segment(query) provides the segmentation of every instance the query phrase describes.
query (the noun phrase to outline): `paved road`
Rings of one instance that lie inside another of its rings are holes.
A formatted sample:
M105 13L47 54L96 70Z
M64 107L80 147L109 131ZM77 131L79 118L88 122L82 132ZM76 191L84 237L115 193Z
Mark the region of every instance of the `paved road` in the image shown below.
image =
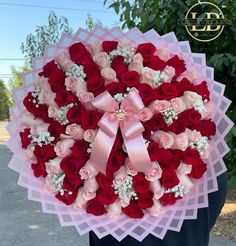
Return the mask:
M72 227L61 227L57 218L55 215L45 214L41 213L40 206L38 203L27 200L27 193L25 189L17 185L18 174L8 168L7 166L12 154L4 145L0 145L0 224L0 246L65 246L88 246L88 240L87 236L79 237L77 231ZM214 236L211 240L210 246L236 246L236 243L232 243L220 237Z

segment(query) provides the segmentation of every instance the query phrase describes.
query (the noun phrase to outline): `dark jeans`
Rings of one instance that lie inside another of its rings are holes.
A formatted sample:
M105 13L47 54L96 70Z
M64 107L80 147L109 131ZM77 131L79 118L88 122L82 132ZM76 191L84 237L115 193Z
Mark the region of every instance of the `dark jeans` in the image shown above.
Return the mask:
M203 208L198 210L198 215L196 220L185 220L183 224L180 232L168 231L163 240L161 240L150 234L141 242L140 242L129 236L125 237L120 243L113 237L109 235L101 239L98 238L94 232L90 232L89 236L90 240L90 246L148 246L207 246L209 242L209 234L224 204L226 196L227 188L227 174L225 173L218 177L218 181L219 191L209 194L209 208Z

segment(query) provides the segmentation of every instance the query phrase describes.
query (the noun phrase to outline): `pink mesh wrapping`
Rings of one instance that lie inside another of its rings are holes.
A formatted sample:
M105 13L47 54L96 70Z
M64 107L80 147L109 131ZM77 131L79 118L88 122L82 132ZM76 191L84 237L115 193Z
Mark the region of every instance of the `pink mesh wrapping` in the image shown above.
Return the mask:
M13 91L13 94L16 104L10 108L12 120L7 127L11 137L6 145L12 150L14 154L9 164L9 167L19 173L19 177L18 184L28 189L28 199L41 203L43 212L56 214L62 226L75 226L80 235L82 235L92 230L101 238L110 234L120 241L128 235L130 235L141 242L149 233L161 239L163 238L168 230L180 231L182 224L185 219L196 219L198 208L203 208L208 206L208 194L218 190L217 181L216 177L226 171L225 165L222 159L229 149L224 140L224 138L234 124L231 121L225 114L230 104L230 100L223 96L225 85L218 82L214 81L214 69L210 67L206 66L205 54L192 53L188 41L183 41L179 42L173 32L161 36L153 29L145 33L141 33L136 27L125 33L118 28L107 29L97 26L90 32L80 29L76 32L74 36L64 34L57 45L50 45L46 47L44 56L33 60L33 70L23 75L24 82L24 86ZM23 106L22 101L28 91L32 89L34 79L45 63L64 49L74 43L80 41L88 43L105 40L113 40L118 40L122 42L131 42L135 45L149 41L155 44L157 48L166 45L173 52L178 54L184 58L188 68L196 71L199 80L206 80L212 95L212 100L216 107L213 117L217 127L217 132L212 141L214 148L207 160L208 168L207 172L201 180L197 180L194 187L189 194L172 206L166 208L165 212L161 214L158 218L153 217L147 214L141 219L132 219L122 215L118 220L113 220L105 216L96 217L86 213L78 212L60 202L51 194L46 193L42 188L43 183L43 179L36 179L33 175L30 164L25 161L18 133L22 128L20 121L21 116L26 112Z

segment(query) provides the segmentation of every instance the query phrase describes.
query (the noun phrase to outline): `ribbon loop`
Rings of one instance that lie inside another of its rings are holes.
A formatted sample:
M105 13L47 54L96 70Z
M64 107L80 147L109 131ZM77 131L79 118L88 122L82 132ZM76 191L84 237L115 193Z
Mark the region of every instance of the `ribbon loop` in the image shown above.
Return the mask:
M94 141L89 162L96 170L102 173L106 174L106 165L116 137L119 126L120 127L124 142L130 159L136 171L146 172L152 164L142 134L144 130L143 126L140 122L138 118L138 111L144 107L142 100L138 93L136 89L130 91L128 95L124 99L119 108L119 103L115 101L111 95L106 91L99 95L94 99L92 103L96 108L104 111L105 112L98 124L100 128Z

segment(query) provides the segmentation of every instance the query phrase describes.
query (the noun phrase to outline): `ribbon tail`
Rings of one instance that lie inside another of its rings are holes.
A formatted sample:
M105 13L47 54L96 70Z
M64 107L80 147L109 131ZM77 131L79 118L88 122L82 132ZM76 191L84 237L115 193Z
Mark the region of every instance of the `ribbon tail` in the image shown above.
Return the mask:
M133 138L129 139L127 139L123 134L123 137L127 152L129 156L129 158L135 170L136 171L140 172L144 172L144 173L152 166L152 162L150 160L149 154L147 150L147 148L145 144L145 140L144 140L142 135L140 134Z
M90 165L92 165L97 171L102 173L105 175L106 175L106 171L107 161L111 152L114 142L115 142L116 134L112 136L105 133L103 130L99 129L96 137L93 143L92 149L89 161L88 161ZM117 125L117 129L118 131L118 127Z

